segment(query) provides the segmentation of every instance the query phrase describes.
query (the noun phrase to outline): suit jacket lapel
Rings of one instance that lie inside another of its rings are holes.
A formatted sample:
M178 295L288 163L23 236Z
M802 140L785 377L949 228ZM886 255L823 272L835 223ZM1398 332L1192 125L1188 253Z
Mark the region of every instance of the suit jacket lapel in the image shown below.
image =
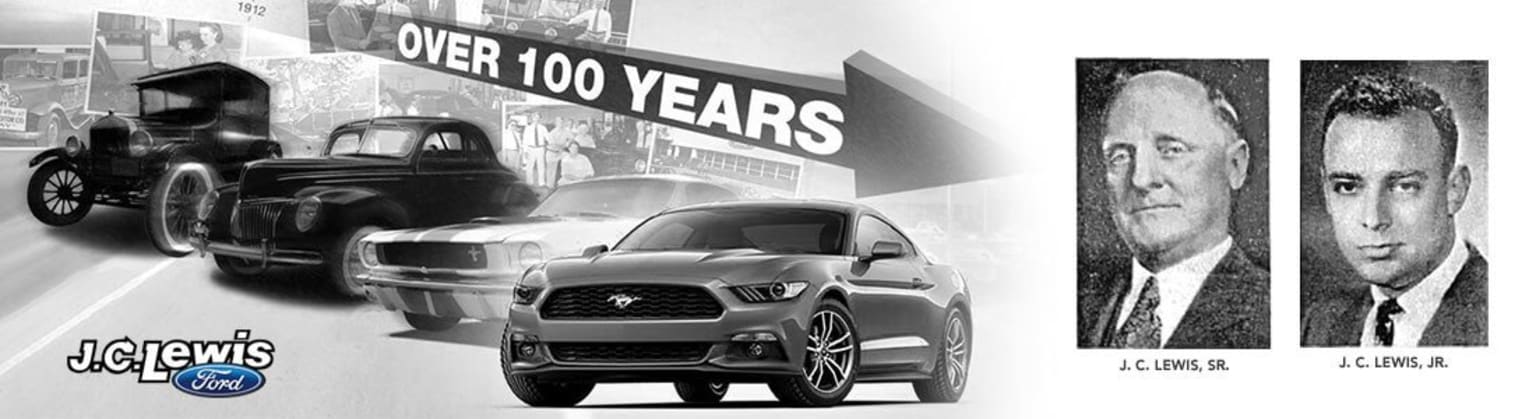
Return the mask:
M1255 266L1234 245L1207 277L1182 319L1164 347L1170 348L1268 348L1269 320L1268 296L1269 290L1267 273Z
M1121 304L1130 287L1131 263L1130 259L1116 259L1088 263L1090 266L1079 267L1079 291L1079 348L1094 348L1107 347L1116 331L1116 322Z
M1470 255L1467 261L1446 293L1419 342L1420 346L1487 346L1487 299L1486 262L1476 249L1469 245Z

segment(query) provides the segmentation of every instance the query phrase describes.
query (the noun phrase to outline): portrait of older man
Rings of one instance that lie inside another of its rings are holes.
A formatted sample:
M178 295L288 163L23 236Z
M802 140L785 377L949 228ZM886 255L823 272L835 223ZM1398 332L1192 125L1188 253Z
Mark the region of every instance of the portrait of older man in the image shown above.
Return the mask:
M1322 116L1321 166L1317 168L1317 182L1302 185L1320 190L1337 255L1350 269L1334 275L1344 278L1332 291L1305 293L1319 295L1303 310L1302 341L1304 346L1416 347L1421 346L1483 346L1487 344L1487 261L1457 228L1457 218L1467 204L1474 177L1468 166L1458 162L1458 112L1435 87L1387 66L1367 66L1363 68L1333 68L1355 73L1331 92ZM1480 63L1417 63L1415 67L1441 67L1434 74L1468 75L1474 84L1485 79L1485 66ZM1330 286L1317 278L1325 271L1303 264L1304 286ZM1487 89L1474 87L1470 98ZM1313 64L1315 70L1330 67Z
M1080 119L1080 142L1089 142L1079 167L1098 176L1080 187L1080 194L1095 186L1105 198L1098 202L1122 245L1121 251L1089 253L1080 242L1078 343L1081 348L1267 348L1269 344L1269 271L1254 263L1233 238L1233 214L1239 192L1249 185L1255 151L1245 131L1244 115L1220 86L1206 80L1213 79L1249 90L1262 89L1267 82L1261 77L1247 80L1217 71L1224 63L1209 67L1197 62L1134 67L1111 61L1103 65L1120 68L1094 117ZM1102 220L1085 211L1080 197L1080 235L1093 233ZM1264 72L1263 61L1238 64L1250 74ZM1197 77L1179 67L1207 73ZM1248 107L1263 110L1261 101ZM1081 135L1088 130L1098 135Z

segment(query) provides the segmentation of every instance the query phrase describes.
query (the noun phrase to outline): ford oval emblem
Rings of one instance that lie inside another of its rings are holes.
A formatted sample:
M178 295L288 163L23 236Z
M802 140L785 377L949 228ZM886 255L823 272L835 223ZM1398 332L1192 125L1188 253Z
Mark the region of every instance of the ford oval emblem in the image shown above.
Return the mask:
M229 364L201 364L181 370L173 377L173 385L178 389L189 394L205 397L232 397L244 395L260 389L264 384L264 376L258 371L241 365Z

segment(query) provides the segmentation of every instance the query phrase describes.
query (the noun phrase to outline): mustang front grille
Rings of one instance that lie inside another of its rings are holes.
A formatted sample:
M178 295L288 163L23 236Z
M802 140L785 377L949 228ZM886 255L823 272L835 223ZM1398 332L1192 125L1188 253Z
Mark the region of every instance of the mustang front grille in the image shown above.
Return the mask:
M674 363L697 362L706 357L712 344L691 342L666 342L664 343L548 343L550 352L557 361L566 362L609 363Z
M716 298L703 288L694 286L622 284L568 287L554 290L539 309L541 317L547 319L585 320L602 319L642 320L663 319L710 319L719 317L725 311Z
M377 248L380 261L384 265L441 269L484 269L487 265L487 253L484 246L480 244L434 242L402 242L398 243L380 243Z
M288 203L288 199L270 200L254 200L238 202L231 220L232 233L236 239L254 239L271 238L276 235L277 224L283 209Z

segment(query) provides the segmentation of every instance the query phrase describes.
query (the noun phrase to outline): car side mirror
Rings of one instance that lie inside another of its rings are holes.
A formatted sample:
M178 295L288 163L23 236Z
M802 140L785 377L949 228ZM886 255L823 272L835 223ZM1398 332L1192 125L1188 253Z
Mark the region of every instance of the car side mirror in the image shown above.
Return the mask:
M906 254L904 247L901 243L892 241L877 241L873 245L869 256L865 257L865 261L872 261L886 259L900 258Z
M599 255L605 253L609 251L609 247L605 244L600 244L602 245L591 246L584 249L582 253L582 257L591 257Z

